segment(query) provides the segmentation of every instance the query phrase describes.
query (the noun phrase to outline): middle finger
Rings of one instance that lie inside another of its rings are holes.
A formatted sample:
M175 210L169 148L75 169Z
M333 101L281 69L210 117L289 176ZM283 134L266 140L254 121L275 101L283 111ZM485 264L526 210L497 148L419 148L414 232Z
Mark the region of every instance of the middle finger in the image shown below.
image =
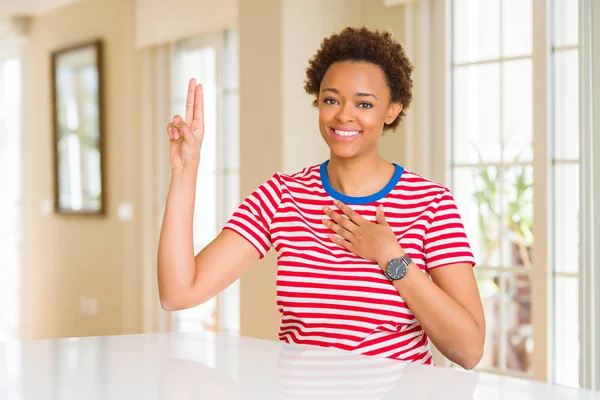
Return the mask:
M357 225L348 219L344 216L339 214L333 210L326 206L323 210L325 213L327 215L334 221L345 229L353 233L357 227Z
M188 92L186 101L186 105L185 122L189 125L191 125L194 115L194 100L196 88L196 81L193 77L189 82L188 88Z
M202 135L204 128L204 120L203 97L203 88L202 84L198 84L195 89L194 110L194 114L192 124L192 131L199 130Z

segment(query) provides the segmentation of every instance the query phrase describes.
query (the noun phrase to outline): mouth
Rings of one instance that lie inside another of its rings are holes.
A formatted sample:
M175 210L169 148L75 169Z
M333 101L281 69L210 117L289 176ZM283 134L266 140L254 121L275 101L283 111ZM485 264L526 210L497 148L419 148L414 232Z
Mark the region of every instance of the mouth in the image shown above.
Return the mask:
M328 127L328 129L331 135L337 140L341 140L346 141L353 140L357 138L362 134L362 130L354 130L348 129L334 128Z

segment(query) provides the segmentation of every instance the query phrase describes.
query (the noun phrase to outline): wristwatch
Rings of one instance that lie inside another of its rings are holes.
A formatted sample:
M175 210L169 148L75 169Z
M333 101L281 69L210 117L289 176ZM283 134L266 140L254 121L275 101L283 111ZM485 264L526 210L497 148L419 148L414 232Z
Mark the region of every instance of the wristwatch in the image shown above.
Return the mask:
M408 267L412 262L412 260L407 253L405 255L399 258L395 258L388 261L384 273L391 281L400 280L406 275Z

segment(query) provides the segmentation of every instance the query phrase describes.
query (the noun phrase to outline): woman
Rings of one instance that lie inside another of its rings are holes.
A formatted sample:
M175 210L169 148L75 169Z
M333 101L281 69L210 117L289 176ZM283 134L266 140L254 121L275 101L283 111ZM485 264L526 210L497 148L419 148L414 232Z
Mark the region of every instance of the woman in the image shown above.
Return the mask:
M467 369L473 368L481 359L485 334L483 311L473 272L474 260L452 193L444 187L383 159L377 150L383 132L397 127L411 101L412 67L402 47L386 32L348 28L324 40L317 54L310 60L305 87L319 111L319 131L330 149L330 159L292 174L276 173L246 198L216 238L197 255L193 255L192 226L196 177L204 131L203 122L202 86L192 80L189 87L185 121L177 115L167 128L170 139L172 175L158 251L158 275L161 304L167 310L179 310L196 306L212 298L238 278L273 247L278 251L277 302L282 318L279 336L285 342L334 347L355 352L433 365L429 340L449 359Z

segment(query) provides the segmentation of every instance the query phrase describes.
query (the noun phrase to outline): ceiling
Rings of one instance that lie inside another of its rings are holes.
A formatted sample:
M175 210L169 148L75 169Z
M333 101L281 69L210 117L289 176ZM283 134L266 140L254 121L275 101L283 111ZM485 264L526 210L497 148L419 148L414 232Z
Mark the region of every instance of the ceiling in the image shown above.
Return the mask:
M86 0L0 0L0 16L12 16L16 15L21 16L39 15L63 6ZM382 0L385 6L392 6L409 3L416 0Z
M38 15L63 6L84 0L0 0L0 15L5 16L12 16L16 15L20 16L29 15Z

